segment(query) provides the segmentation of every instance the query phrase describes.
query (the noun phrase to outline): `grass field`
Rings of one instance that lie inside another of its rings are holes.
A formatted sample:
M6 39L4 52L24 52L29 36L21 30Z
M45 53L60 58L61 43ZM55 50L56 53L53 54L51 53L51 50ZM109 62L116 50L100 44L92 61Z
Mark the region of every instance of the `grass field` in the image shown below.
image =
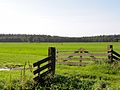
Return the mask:
M27 64L26 67L30 67L29 66L30 63L32 65L34 62L46 57L48 52L48 47L56 47L56 49L61 50L76 50L80 48L84 48L90 51L105 50L107 51L107 46L111 44L112 44L115 51L120 52L120 43L111 42L109 43L102 43L98 42L100 43L0 43L0 67L22 67L26 64L25 63ZM81 86L81 83L82 82L74 82L77 78L77 80L79 79L83 82L82 83L86 83L87 82L83 80L87 80L91 86L93 86L90 88L94 88L93 90L96 88L101 88L101 85L107 85L106 89L105 90L108 88L111 90L115 90L120 89L120 68L119 64L115 65L111 65L103 63L104 64L96 64L84 66L76 66L60 65L56 65L56 74L62 79L63 79L62 83L59 83L55 86L54 84L53 86L58 88L58 86L62 85L64 85L60 87L67 87L71 90L79 88L81 88L76 86L76 88L74 87L75 83L80 83ZM23 71L0 71L0 88L4 88L2 87L3 85L1 84L5 84L8 86L8 90L9 88L11 80L23 80L20 82L24 81L24 79L27 79L32 81L33 76L32 72L29 71L29 70L25 72ZM62 84L65 78L68 82L67 84ZM68 77L76 77L73 79L69 79ZM88 86L84 86L89 84L85 84L83 85L84 88ZM90 84L90 82L95 82L93 83ZM69 80L70 80L72 81L70 83ZM84 89L82 90L86 90L88 89ZM70 85L70 86L68 85L69 83ZM97 89L100 90L102 89ZM25 78L24 77L25 75ZM4 81L6 82L3 82ZM9 84L6 84L7 83ZM23 86L24 88L24 85ZM17 86L16 87L17 89ZM82 86L81 87L82 89Z

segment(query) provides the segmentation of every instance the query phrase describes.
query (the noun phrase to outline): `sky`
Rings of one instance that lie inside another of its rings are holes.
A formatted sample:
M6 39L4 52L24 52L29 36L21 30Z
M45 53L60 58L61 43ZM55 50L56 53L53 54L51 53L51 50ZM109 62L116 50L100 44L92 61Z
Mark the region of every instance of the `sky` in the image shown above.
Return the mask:
M120 0L0 0L0 34L34 34L49 35L75 37L90 36L103 35L107 35L120 34Z

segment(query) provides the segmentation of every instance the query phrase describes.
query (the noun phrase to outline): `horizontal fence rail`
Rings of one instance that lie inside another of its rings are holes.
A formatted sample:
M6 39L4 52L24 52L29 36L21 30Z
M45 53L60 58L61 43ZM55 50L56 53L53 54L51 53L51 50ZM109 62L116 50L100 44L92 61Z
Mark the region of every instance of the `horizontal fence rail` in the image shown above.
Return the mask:
M58 50L56 51L57 53L60 52L58 53L63 52L72 52L81 51L79 50ZM91 50L91 52L106 52L106 50ZM87 50L83 51L86 52L90 52Z
M41 64L46 62L52 58L51 56L46 58L45 58L39 61L34 63L33 66L34 67L39 66Z
M113 54L120 58L120 54L116 53L118 52L112 51Z
M107 58L93 58L95 59L91 58L80 58L82 59L78 58L56 58L59 60L107 60Z
M86 54L59 54L56 56L108 56L108 54L107 53L103 53L99 54L101 53L95 54L88 54L84 53Z

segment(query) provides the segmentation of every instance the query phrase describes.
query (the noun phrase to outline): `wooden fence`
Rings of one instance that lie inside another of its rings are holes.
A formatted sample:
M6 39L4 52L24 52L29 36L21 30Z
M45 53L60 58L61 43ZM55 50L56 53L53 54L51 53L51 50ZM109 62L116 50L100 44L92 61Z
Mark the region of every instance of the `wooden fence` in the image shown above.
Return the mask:
M38 61L33 64L33 67L37 67L37 68L34 72L33 70L34 75L38 74L38 76L37 76L32 80L39 82L40 83L44 81L50 77L48 77L49 75L52 76L55 74L55 56L56 52L55 48L51 47L48 49L48 57Z
M81 48L77 50L73 51L74 50L68 50L70 51L67 50L57 51L57 63L60 64L77 65L84 65L89 63L93 63L90 61L92 61L107 60L111 62L113 62L115 60L120 60L119 57L120 59L120 54L118 54L118 53L114 51L112 47L114 46L110 45L107 47L109 47L108 50L101 50L97 51L97 50L91 52L83 48Z
M56 53L56 49L54 47L50 47L48 50L48 57L45 58L34 63L33 66L33 67L37 67L37 69L33 71L34 75L38 74L34 79L34 81L40 82L40 83L46 80L48 76L53 76L55 73L55 66L56 60L57 58L57 63L60 64L76 65L82 65L86 64L91 61L102 60L106 60L110 61L110 63L114 62L114 60L116 60L120 61L120 54L119 54L115 51L113 50L113 46L111 45L109 45L108 50L104 50L91 52L85 49L81 48L77 50L73 51L71 50L67 51L67 50L62 51L58 51L58 49ZM82 62L85 61L86 61L87 59L87 62Z
M108 48L108 58L110 62L110 63L114 62L114 60L120 61L120 54L113 50L113 46L111 44Z

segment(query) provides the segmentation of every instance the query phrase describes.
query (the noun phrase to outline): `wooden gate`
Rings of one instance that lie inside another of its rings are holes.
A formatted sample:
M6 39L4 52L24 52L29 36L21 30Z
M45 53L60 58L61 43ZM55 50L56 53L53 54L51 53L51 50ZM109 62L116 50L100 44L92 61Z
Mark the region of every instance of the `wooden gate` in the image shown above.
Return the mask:
M81 48L77 50L58 50L57 53L57 63L60 64L75 65L85 65L92 62L93 61L107 60L111 63L115 60L119 60L120 62L120 54L118 54L115 50L114 52L113 47L114 46L110 45L108 46L108 50L106 49L107 50L103 50L95 51L97 50L91 51L87 50L83 48Z

